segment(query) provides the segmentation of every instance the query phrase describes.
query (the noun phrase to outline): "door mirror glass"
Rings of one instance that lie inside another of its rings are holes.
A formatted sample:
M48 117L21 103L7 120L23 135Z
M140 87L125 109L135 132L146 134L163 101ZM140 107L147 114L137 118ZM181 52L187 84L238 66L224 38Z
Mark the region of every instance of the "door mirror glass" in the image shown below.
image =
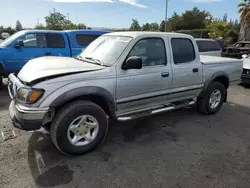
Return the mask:
M24 46L23 40L18 40L16 43L15 48L19 48Z
M243 59L247 58L248 55L244 54L242 56Z
M136 56L131 56L133 57L128 58L123 66L124 71L125 70L132 69L141 69L142 67L142 60L141 58Z

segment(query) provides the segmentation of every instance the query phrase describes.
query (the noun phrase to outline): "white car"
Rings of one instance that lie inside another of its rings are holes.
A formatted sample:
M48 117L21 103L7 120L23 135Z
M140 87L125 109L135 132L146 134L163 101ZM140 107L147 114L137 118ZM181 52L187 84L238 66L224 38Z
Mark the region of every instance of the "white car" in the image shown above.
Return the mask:
M221 57L222 55L222 51L221 47L218 42L212 39L203 39L198 38L196 39L195 39L199 49L200 55L204 55L213 56Z
M244 58L243 64L243 68L242 77L241 80L242 78L242 83L250 83L250 55L246 56L248 55L243 55L243 60Z

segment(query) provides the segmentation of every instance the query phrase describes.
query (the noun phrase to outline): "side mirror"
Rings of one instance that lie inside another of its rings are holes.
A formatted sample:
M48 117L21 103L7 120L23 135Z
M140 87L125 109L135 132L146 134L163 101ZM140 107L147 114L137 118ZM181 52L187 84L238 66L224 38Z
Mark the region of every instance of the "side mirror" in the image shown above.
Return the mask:
M19 48L24 46L23 40L18 40L16 43L15 48Z
M133 69L142 69L142 60L141 58L136 56L131 56L133 57L128 58L124 64L123 67L124 70Z

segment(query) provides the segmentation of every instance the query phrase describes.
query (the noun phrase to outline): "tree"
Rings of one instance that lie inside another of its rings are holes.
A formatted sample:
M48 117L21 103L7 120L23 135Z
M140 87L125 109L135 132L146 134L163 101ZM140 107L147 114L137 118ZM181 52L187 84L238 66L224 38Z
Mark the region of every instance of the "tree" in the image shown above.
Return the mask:
M19 20L17 20L16 25L15 29L16 27L16 31L21 31L23 28Z
M172 16L168 21L167 25L167 29L168 27L170 31L175 31L176 29L176 28L181 21L182 18L175 12L174 12Z
M66 28L67 28L68 23L69 24L66 19L66 16L65 16L59 12L56 12L56 11L54 8L53 11L49 13L49 15L45 17L46 26L48 29L57 30L62 30Z
M166 31L165 30L165 21L164 20L160 23L159 30L162 32Z
M208 34L210 38L217 39L225 39L230 35L230 31L231 31L228 25L228 23L219 21L214 21L208 25L207 28L207 29L211 31Z
M77 27L77 29L87 29L87 26L84 24L78 24Z
M148 23L144 24L143 23L142 30L145 31L150 31L151 29L151 25Z
M141 29L141 27L137 19L132 19L132 23L130 29L132 31L140 31Z
M49 15L45 17L46 27L47 29L58 30L64 30L81 29L86 29L87 27L86 25L82 23L78 24L73 24L71 20L66 19L66 16L60 13L61 12L56 12L56 11L54 8L53 11L49 13ZM43 25L39 25L35 27L38 29L43 29Z
M156 23L151 23L150 26L151 31L159 31L159 24L155 22Z
M241 27L240 29L239 40L243 40L250 41L250 0L243 0L238 6L239 10L240 15L241 13L240 20Z
M46 29L46 28L43 24L39 24L35 26L35 29L42 30Z
M222 19L223 22L227 22L228 15L225 13L223 17L223 21Z
M182 30L199 29L204 29L206 28L206 24L210 21L211 17L211 15L210 13L205 11L201 11L196 7L192 9L194 10L189 10L183 13L178 20L178 21L175 27L176 30Z

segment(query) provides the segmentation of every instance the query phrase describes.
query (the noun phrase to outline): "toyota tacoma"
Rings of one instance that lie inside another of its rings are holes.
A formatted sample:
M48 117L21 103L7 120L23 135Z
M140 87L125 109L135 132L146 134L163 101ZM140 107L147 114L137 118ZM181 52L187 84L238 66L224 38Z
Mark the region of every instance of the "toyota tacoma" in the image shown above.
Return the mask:
M144 32L117 32L103 35L90 44L83 52L74 58L60 57L43 57L31 60L26 64L18 74L9 74L9 93L12 99L9 109L10 116L15 127L29 131L37 130L43 127L50 130L50 134L53 142L58 149L65 154L74 155L87 153L94 149L104 141L109 129L109 121L126 121L197 104L198 111L205 114L215 114L227 100L227 90L231 84L235 84L240 82L243 64L242 60L205 56L200 56L196 42L192 36L174 33Z

